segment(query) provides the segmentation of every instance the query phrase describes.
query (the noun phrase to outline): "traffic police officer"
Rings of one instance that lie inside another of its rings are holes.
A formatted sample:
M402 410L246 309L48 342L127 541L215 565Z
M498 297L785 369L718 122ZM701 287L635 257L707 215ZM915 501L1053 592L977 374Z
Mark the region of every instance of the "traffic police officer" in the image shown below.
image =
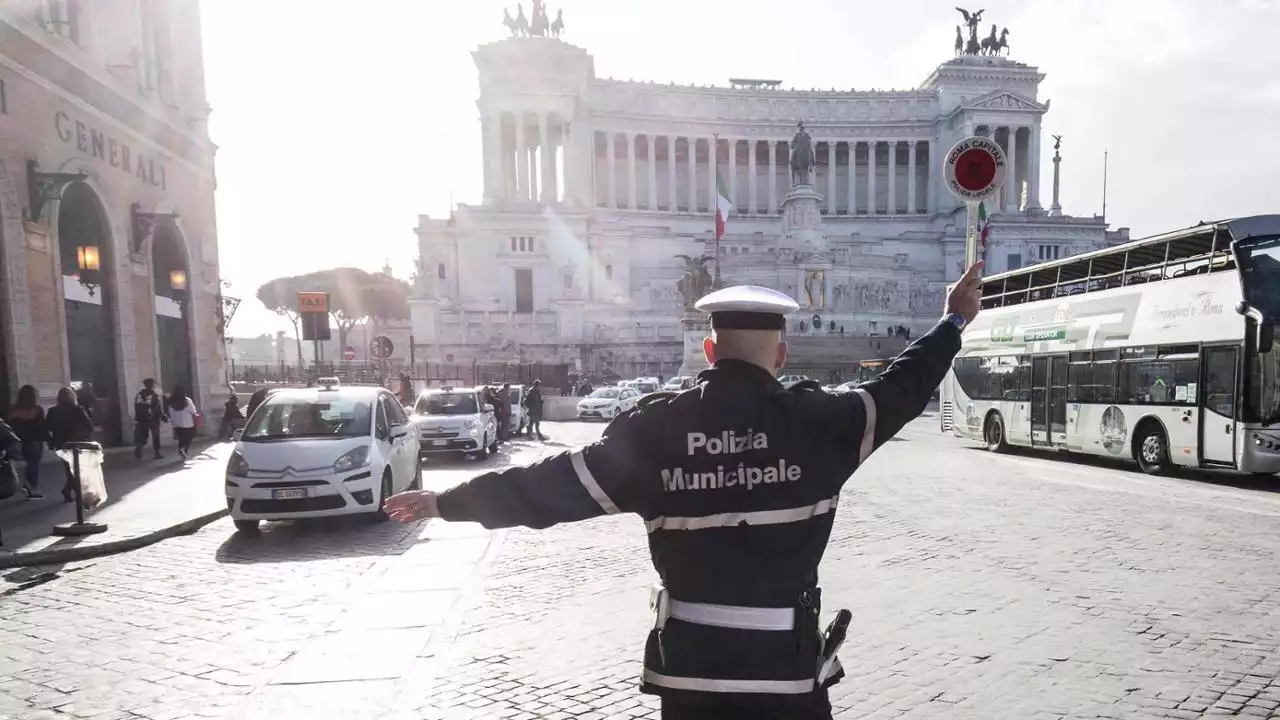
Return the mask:
M876 379L849 393L827 393L809 381L784 389L775 378L786 359L785 316L799 309L792 298L764 287L734 286L706 295L695 306L711 315L712 336L703 343L711 367L700 374L694 387L679 393L651 393L634 410L615 418L597 443L525 466L481 475L441 494L417 490L391 497L386 504L391 517L406 522L426 517L478 522L489 528L520 526L539 528L616 513L635 513L644 520L653 563L661 579L650 597L655 622L647 640L641 691L662 696L663 718L830 718L827 689L844 675L835 656L850 616L842 610L824 635L819 625L821 597L817 572L844 483L868 456L923 410L960 348L961 328L975 317L979 308L980 263L969 270L948 295L946 315L933 330L916 340Z

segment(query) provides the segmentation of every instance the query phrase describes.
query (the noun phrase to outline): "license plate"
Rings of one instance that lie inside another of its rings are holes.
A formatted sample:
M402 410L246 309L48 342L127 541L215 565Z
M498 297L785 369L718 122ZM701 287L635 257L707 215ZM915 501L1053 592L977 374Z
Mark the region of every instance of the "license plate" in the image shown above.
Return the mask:
M434 446L447 446L447 440L442 440L436 439L438 440L433 440L431 444Z
M272 499L279 500L303 499L307 497L307 490L304 488L296 488L294 489L276 489L272 491Z

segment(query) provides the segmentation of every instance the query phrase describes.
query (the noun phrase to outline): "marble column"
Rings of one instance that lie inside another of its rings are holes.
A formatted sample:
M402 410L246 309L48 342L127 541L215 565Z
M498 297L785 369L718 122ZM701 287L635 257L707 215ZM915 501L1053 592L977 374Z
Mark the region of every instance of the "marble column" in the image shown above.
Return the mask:
M627 163L627 169L628 209L637 209L638 198L636 158L636 133L632 132L626 133Z
M656 159L656 145L654 135L646 133L648 189L647 197L646 208L651 211L657 210L657 182Z
M898 213L896 192L897 188L896 178L897 172L896 152L898 147L897 140L887 143L888 154L887 161L887 194L886 215L894 215Z
M736 149L738 145L738 140L733 138L726 139L728 155L727 164L727 172L728 176L726 184L729 195L730 202L738 213L742 213L738 205L736 155Z
M827 141L827 191L826 204L828 215L834 216L837 212L836 193L836 143L833 141Z
M539 198L539 194L541 183L538 174L537 149L537 142L533 147L528 148L528 157L527 166L529 171L529 175L530 199L535 201Z
M1017 162L1017 143L1018 127L1010 127L1008 131L1007 174L1005 181L1005 211L1010 212L1018 212L1020 208L1020 198L1021 192Z
M867 191L868 215L875 215L877 210L876 206L877 172L876 159L877 141L868 141L868 187Z
M718 162L718 140L715 136L708 138L708 210L714 214L717 204L718 189L717 184Z
M522 200L527 200L531 199L529 184L529 173L528 160L529 156L525 131L525 119L522 113L515 113L516 157L517 164L516 171L516 177L517 197Z
M915 214L919 212L917 197L917 178L918 174L917 159L917 140L911 140L908 144L908 172L907 191L908 201L907 214Z
M1029 211L1041 211L1039 192L1040 188L1041 134L1039 126L1034 125L1028 128L1029 136L1029 155L1027 165L1027 194L1028 198L1027 207Z
M571 151L573 136L570 131L570 123L562 121L558 126L557 140L558 151L557 155L559 167L561 168L563 179L563 185L560 189L560 194L564 203L568 204L574 204L578 196L577 187L577 169L574 165L575 153Z
M768 199L768 205L766 209L766 214L771 214L777 211L778 207L777 186L777 142L773 140L768 140L769 158Z
M667 136L667 164L668 186L667 193L669 200L669 212L677 212L678 208L678 202L676 156L676 136Z
M558 200L556 177L556 160L553 141L551 137L549 117L545 114L539 114L540 147L540 167L541 171L540 186L541 194L540 198L542 203L552 203Z
M606 154L608 179L608 208L617 208L618 204L617 181L616 136L613 132L605 132L607 156Z
M756 154L758 149L758 141L754 139L747 140L748 154L748 176L747 180L748 188L748 196L747 211L754 215L757 211L758 203L757 162Z
M696 139L691 136L686 138L688 153L687 161L688 171L688 212L692 213L697 211L698 207L697 198L696 155Z
M930 214L937 212L939 207L940 195L943 191L944 185L940 180L942 168L942 153L938 149L942 146L931 139L926 144L928 155L928 167L925 185L926 212Z
M847 145L848 156L847 157L847 199L848 205L847 214L851 216L857 216L856 173L856 149L859 144L855 141L849 141Z

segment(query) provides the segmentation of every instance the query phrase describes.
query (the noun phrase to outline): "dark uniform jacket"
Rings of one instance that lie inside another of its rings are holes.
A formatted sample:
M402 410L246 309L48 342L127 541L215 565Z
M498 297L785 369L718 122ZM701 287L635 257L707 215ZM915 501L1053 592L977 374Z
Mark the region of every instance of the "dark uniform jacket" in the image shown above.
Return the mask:
M520 525L538 528L615 513L637 513L645 522L653 564L666 588L671 617L656 624L647 641L642 691L688 702L802 707L814 702L837 677L817 682L820 650L818 565L826 546L844 482L873 451L921 413L960 347L960 332L946 321L910 345L878 378L849 393L826 393L811 381L784 389L771 373L744 361L724 360L699 375L695 387L682 392L649 394L635 411L616 417L597 443L545 459L531 466L482 475L439 496L439 513L447 520L476 521L491 529ZM778 627L736 627L735 615L754 614L763 607Z

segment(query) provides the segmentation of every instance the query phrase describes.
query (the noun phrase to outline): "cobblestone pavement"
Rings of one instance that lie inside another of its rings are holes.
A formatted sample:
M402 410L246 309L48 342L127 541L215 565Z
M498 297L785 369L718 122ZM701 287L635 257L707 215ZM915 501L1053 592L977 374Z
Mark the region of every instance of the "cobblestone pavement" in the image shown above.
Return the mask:
M235 537L226 523L124 556L70 568L46 583L31 570L32 585L0 598L0 678L0 717L170 718L191 717L657 718L656 702L635 690L651 572L642 527L635 519L611 518L541 531L488 532L473 525L310 524L272 527L259 538ZM850 641L841 655L850 676L832 691L839 718L1189 718L1205 716L1274 717L1280 704L1280 496L1260 487L1236 487L1203 477L1157 480L1115 466L1066 462L1035 455L993 456L938 436L935 419L923 419L880 451L848 486L822 571L827 618L841 605L855 611ZM598 435L599 425L562 424L549 428L555 440L573 446ZM438 487L460 481L477 467L457 462L426 474ZM524 462L557 447L520 443L494 462Z

